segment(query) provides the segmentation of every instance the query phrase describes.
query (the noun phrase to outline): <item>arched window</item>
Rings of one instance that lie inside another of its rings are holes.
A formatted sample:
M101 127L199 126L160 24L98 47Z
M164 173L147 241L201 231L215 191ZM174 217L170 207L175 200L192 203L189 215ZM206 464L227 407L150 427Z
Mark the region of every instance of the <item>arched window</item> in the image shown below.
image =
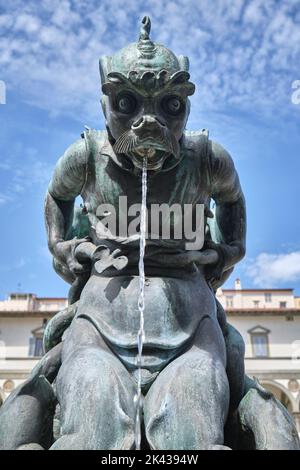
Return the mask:
M285 391L283 386L281 386L275 382L267 381L262 380L261 385L273 394L287 409L291 414L293 411L293 406L290 398L288 395L288 390Z

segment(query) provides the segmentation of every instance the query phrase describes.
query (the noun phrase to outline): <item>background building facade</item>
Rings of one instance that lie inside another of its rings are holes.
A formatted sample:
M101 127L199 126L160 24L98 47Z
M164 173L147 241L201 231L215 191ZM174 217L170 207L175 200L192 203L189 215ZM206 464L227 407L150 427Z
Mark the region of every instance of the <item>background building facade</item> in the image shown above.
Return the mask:
M294 417L298 430L300 434L300 298L294 296L293 289L243 289L240 280L236 279L234 289L218 289L217 298L226 310L229 323L233 324L242 335L246 345L245 362L247 375L258 378L264 387L271 391L288 409ZM40 298L33 294L27 294L16 293L10 295L8 299L0 302L0 401L5 399L14 388L24 381L43 353L42 344L43 331L48 320L56 313L67 305L67 300L63 298Z

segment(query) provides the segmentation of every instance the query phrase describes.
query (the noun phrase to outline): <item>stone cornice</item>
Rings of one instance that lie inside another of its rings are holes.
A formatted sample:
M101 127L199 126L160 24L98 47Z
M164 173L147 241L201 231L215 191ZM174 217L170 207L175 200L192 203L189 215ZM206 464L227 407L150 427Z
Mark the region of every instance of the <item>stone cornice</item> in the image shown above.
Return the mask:
M0 318L25 318L23 317L32 318L50 318L52 317L57 313L59 312L55 311L41 311L35 310L37 311L0 311Z
M229 308L225 309L227 316L275 316L273 317L280 316L300 316L300 309L294 308Z

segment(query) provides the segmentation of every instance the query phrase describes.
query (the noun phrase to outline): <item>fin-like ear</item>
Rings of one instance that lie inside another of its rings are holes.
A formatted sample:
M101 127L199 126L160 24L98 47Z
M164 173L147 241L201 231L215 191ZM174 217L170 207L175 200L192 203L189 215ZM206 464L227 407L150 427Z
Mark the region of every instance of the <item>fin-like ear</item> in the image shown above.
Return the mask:
M104 96L102 96L100 101L101 103L102 110L105 117L106 119L106 105L105 101L106 101Z
M101 80L101 83L104 84L107 80L107 76L109 73L111 69L111 57L109 56L101 56L99 60L99 68Z
M187 56L183 56L181 55L177 57L180 67L181 70L188 72L189 70L189 60Z

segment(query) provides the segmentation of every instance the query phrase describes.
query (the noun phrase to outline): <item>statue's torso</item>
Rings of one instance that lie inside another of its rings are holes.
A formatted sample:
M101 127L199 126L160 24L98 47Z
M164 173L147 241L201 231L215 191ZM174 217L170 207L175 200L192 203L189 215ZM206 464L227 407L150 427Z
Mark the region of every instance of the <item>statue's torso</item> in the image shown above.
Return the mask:
M137 267L139 252L138 240L130 245L114 240L102 240L97 234L97 211L100 204L110 204L115 208L118 220L119 212L120 196L127 196L127 206L141 203L141 177L119 167L106 153L103 137L100 133L98 139L93 138L86 182L82 192L84 203L91 225L91 235L95 244L111 243L113 248L119 247L129 260L128 268L121 272L111 271L99 275L94 270L82 293L77 315L88 317L106 339L112 348L129 367L133 367L136 354L136 339L140 321L137 304L139 293L139 283ZM162 255L172 256L185 251L183 241L149 241L146 246L145 264L146 268L145 307L145 367L152 371L159 370L189 344L203 316L215 314L215 307L212 293L208 287L202 270L195 267L192 263L181 269L170 269L166 264L163 268L160 263ZM186 149L184 156L179 164L169 171L148 177L147 203L148 208L153 204L178 204L183 208L185 204L190 204L195 208L197 204L209 205L210 191L205 163L193 149Z
M100 217L106 209L100 205L111 205L116 214L117 226L117 235L124 237L124 231L119 233L119 219L125 220L124 215L126 210L133 210L133 215L127 214L125 228L127 229L129 225L139 214L138 208L133 209L132 205L140 205L142 196L141 177L133 172L127 171L116 164L109 154L111 148L107 140L106 133L96 132L89 138L88 167L86 182L82 190L82 195L91 227L91 235L96 245L102 241L97 238L96 228ZM184 205L191 205L193 212L193 225L196 220L195 214L196 206L202 204L208 209L210 202L210 187L206 142L203 138L203 145L193 146L193 142L188 141L183 150L183 157L177 166L167 172L148 173L147 190L147 206L149 213L154 204L158 205L167 204L170 208L175 205L179 206L182 211L172 213L170 224L172 238L172 230L180 214L184 214ZM176 248L183 247L184 239L184 222L182 219L183 239L172 245ZM149 229L151 233L151 220L149 216ZM160 236L162 233L161 218L160 223Z

